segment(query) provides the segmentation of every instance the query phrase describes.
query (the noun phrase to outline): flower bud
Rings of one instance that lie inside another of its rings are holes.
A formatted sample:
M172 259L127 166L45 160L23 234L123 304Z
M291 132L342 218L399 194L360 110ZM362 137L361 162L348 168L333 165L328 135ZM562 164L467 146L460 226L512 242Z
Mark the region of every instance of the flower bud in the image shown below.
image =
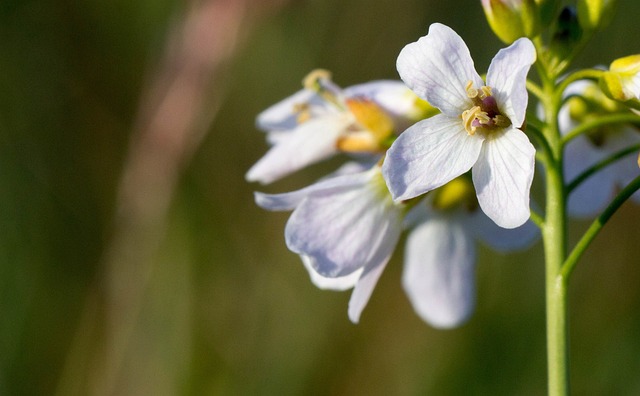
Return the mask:
M578 17L581 27L585 30L594 30L605 27L611 20L617 3L617 0L578 0L577 5Z
M603 73L600 79L600 85L604 93L609 97L617 101L620 101L633 108L640 109L640 54L625 57L618 59L611 63L609 70Z
M557 21L552 38L549 45L549 52L559 65L573 53L582 36L583 31L578 21L577 13L574 7L567 6L562 9L559 15Z
M504 42L509 44L521 37L527 37L531 38L537 36L540 31L540 22L537 7L534 0L482 0L482 3L486 17L493 32Z

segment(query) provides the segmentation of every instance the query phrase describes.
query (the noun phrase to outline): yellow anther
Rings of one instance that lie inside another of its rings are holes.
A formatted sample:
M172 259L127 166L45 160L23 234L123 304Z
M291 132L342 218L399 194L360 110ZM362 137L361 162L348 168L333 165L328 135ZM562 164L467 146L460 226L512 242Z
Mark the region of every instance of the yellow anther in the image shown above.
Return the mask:
M293 113L297 113L296 120L298 124L301 124L307 121L311 118L310 106L306 103L298 103L293 106Z
M483 99L488 98L486 97L492 96L492 88L488 86L482 86L480 90L482 91L479 94L480 98Z
M493 119L494 124L496 127L503 128L507 127L512 124L508 117L498 114Z
M390 136L394 130L394 124L392 119L374 102L370 100L354 98L355 99L348 99L346 102L347 107L355 117L359 124L366 129L376 142L380 142Z
M473 99L477 97L479 93L478 90L473 87L473 81L469 80L466 85L465 88L466 91L469 98Z
M477 128L477 126L474 126L473 123L476 119L482 123L486 123L491 120L486 113L481 110L480 106L475 106L470 109L463 112L461 116L463 120L463 124L465 129L469 135L474 135Z
M339 138L337 141L336 146L341 152L358 153L370 153L380 151L380 144L368 133L353 133Z
M321 89L321 85L320 80L331 80L332 76L331 72L327 70L323 69L315 69L308 74L302 81L303 87L311 90L318 91Z

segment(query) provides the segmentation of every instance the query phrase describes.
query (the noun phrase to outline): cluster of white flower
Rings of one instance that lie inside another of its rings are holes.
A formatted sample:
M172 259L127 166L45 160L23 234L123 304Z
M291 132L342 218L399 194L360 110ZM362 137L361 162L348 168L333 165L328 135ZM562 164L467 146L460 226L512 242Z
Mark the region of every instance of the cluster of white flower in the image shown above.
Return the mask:
M578 260L608 220L628 198L640 202L640 80L640 54L614 60L609 67L568 71L572 61L592 36L610 20L615 1L577 0L575 5L560 6L560 0L482 0L489 27L509 46L497 52L484 79L477 73L465 42L448 26L432 24L427 35L404 47L396 62L401 81L372 82L341 90L324 70L311 73L304 81L304 89L258 116L258 127L266 131L273 148L247 173L247 180L268 183L336 153L358 154L356 159L317 183L297 191L273 195L256 193L256 202L267 210L294 210L284 231L288 248L301 256L314 284L321 288L339 290L354 288L349 305L349 318L357 323L403 232L407 231L402 284L418 316L437 328L451 328L467 320L475 305L475 243L476 239L501 252L524 248L542 234L546 277L547 341L550 394L569 395L568 368L567 291L570 278ZM529 196L538 159L546 186L544 212L531 211ZM572 249L568 250L567 214L582 218L598 216ZM538 112L527 113L530 93L538 99ZM526 79L535 62L539 82ZM528 139L534 137L537 150Z
M538 235L538 229L529 221L529 193L535 166L535 150L522 130L527 105L526 76L536 56L532 43L524 37L497 53L488 71L486 84L477 73L466 45L454 31L444 25L433 24L427 35L404 48L398 59L398 69L403 82L383 81L364 84L340 90L325 71L312 72L304 81L304 89L258 115L258 127L266 131L272 147L247 173L247 180L269 183L306 166L338 153L360 153L358 158L328 177L310 186L294 192L273 195L256 193L256 202L267 210L294 210L284 230L288 249L300 255L317 287L338 290L354 288L349 305L349 318L357 322L403 231L408 230L403 278L403 286L417 313L433 326L445 328L458 325L468 318L475 304L475 239L502 252L528 246Z

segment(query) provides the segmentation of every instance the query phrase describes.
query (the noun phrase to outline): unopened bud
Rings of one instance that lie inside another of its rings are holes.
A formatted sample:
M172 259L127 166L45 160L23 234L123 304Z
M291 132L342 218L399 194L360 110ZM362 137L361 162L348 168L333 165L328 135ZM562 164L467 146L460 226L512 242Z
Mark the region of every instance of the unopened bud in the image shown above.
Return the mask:
M610 22L612 18L617 4L617 0L578 0L577 5L578 18L581 26L584 30L594 30L605 27Z
M495 34L504 42L509 44L521 37L527 37L531 38L537 36L540 31L540 22L537 7L534 0L482 0L483 7L488 23Z
M576 45L580 40L582 36L582 30L579 24L576 11L574 7L568 6L563 8L558 17L557 23L549 46L549 51L559 64L565 59L569 58L570 56L575 50Z
M609 70L603 73L600 79L600 85L604 93L610 98L623 103L633 108L640 109L640 55L632 55L618 59L611 63Z

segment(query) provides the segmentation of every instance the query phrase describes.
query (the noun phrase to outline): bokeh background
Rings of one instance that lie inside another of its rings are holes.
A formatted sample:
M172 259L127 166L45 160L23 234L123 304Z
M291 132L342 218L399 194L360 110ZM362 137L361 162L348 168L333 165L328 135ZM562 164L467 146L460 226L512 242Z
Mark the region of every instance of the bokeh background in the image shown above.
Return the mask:
M349 323L346 312L349 293L321 291L312 286L298 258L284 247L283 230L288 214L264 212L253 204L252 191L282 192L305 186L340 163L340 159L313 167L265 188L244 182L244 173L267 149L262 134L253 127L256 113L299 89L302 77L314 67L330 68L337 83L344 86L375 79L396 78L395 59L401 47L426 33L430 22L448 23L468 42L479 70L485 70L501 43L489 32L479 1L405 0L210 0L192 1L6 0L0 3L0 395L482 395L494 394L541 395L546 389L543 263L539 244L522 253L501 256L481 248L478 263L478 308L472 319L458 330L440 331L427 326L414 314L399 284L403 258L400 248L383 275L358 326ZM628 203L616 214L579 264L570 289L572 379L575 395L640 394L640 208ZM606 64L613 58L640 52L640 2L621 0L616 17L577 61L578 66ZM571 223L572 242L588 227L588 222Z

